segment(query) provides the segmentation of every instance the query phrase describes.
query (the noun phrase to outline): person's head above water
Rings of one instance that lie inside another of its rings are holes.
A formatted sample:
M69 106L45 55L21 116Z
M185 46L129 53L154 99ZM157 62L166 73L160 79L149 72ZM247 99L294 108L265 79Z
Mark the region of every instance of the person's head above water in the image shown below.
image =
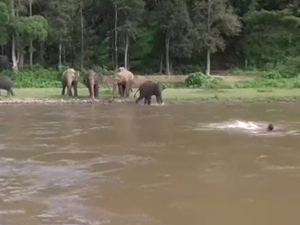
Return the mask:
M272 131L274 128L275 127L271 124L269 124L267 128L268 131Z

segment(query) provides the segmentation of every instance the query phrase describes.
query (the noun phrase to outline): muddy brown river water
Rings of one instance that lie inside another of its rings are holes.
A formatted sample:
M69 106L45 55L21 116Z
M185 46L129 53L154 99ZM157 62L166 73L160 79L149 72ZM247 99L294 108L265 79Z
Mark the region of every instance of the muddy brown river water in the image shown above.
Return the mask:
M63 224L98 225L102 224L121 225L280 225L300 225L300 140L298 132L300 128L300 104L213 104L191 105L137 106L133 104L119 104L115 105L71 105L67 106L19 105L0 106L0 225L49 225ZM265 128L270 121L276 126L274 132L266 133Z

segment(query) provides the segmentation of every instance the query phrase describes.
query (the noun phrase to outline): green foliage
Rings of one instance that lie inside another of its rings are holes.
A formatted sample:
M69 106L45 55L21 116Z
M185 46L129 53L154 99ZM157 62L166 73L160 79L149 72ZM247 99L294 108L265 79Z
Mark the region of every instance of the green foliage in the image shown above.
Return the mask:
M4 2L0 2L0 45L8 43L7 42L9 37L8 32L8 26L10 17L9 16L9 11L7 6Z
M20 88L44 88L61 87L61 73L54 69L46 69L39 66L35 66L34 68L25 68L21 70L16 74L14 73L10 70L6 70L1 72L1 76L7 76L15 79L15 87Z
M230 74L232 75L239 76L257 76L261 77L266 75L267 73L268 75L268 71L260 70L254 68L246 70L241 69L237 68L233 68L235 69L230 70Z
M234 87L230 84L223 81L223 79L219 78L216 78L208 80L207 84L206 82L205 88L210 89L230 89Z
M44 1L36 0L32 2L33 16L29 18L29 1L14 1L14 16L12 13L11 0L0 0L0 54L11 58L12 34L15 34L17 60L20 65L29 63L29 52L33 53L33 62L49 67L57 67L60 55L62 64L75 68L81 68L81 59L83 59L83 67L88 68L98 67L104 68L103 74L109 74L116 59L119 65L123 65L126 46L128 46L127 54L129 67L132 72L142 74L157 74L170 71L174 74L188 74L200 71L204 71L206 63L206 49L213 53L211 61L212 69L222 70L234 68L244 68L250 71L233 71L242 75L273 76L269 72L281 74L283 78L298 76L300 69L300 8L299 1L291 0L157 0L51 0ZM117 27L118 37L115 44L114 3L118 6L118 16ZM166 44L169 43L169 65L167 69ZM29 50L29 40L33 40L33 51ZM209 85L218 86L218 82L214 81ZM114 59L116 50L119 58ZM80 29L82 20L84 29Z
M300 87L300 80L295 78L293 79L282 78L280 79L269 79L264 78L260 79L248 81L237 82L234 86L236 88L283 88L287 89L296 88Z
M270 72L268 73L263 75L262 78L265 79L271 79L273 80L278 79L276 80L283 78L283 76L278 72Z
M269 11L263 10L261 11L255 11L249 14L244 18L245 26L244 44L245 54L251 66L259 67L261 68L268 64L270 69L275 69L280 64L285 63L287 57L294 57L300 55L300 38L299 34L300 30L300 18L293 16L291 12L286 10L278 11ZM270 68L271 64L273 68Z
M34 16L30 17L15 17L11 25L14 30L15 33L21 35L34 39L43 40L47 37L48 31L48 23L46 19L44 17L40 16Z
M207 76L201 72L196 72L198 73L193 73L188 76L185 80L186 87L191 88L197 88L202 87L206 85L208 81L207 78Z
M227 2L227 0L212 0L208 1L197 1L193 10L193 20L195 25L194 30L194 35L197 35L194 39L197 50L208 49L214 54L218 49L224 50L225 46L225 41L224 36L230 36L239 34L241 30L241 24L238 18L233 9Z

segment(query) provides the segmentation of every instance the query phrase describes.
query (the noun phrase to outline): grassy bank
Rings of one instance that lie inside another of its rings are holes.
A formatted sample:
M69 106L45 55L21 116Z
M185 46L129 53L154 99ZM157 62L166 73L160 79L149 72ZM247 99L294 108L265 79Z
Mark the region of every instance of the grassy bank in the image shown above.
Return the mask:
M247 102L266 101L264 102L277 101L300 101L300 90L294 89L239 89L222 89L218 90L196 89L168 89L164 90L163 95L164 101L168 102L206 102L204 101L212 102L221 101L238 102L242 101ZM31 89L15 88L16 97L7 97L1 96L1 100L28 99L50 99L54 100L65 99L67 98L60 95L61 89L59 88L45 88L41 89L29 88ZM110 99L112 96L111 89L102 88L100 92L100 99ZM80 99L88 99L88 90L85 88L80 88L78 91ZM132 92L130 99L130 101L134 101L133 94ZM6 91L2 92L1 90L2 95L6 95ZM155 103L155 98L153 95L153 100Z

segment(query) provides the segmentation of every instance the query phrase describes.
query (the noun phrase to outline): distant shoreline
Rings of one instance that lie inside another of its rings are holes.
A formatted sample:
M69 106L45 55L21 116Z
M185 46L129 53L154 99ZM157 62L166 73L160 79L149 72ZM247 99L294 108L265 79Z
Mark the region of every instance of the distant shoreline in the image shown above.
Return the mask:
M163 91L163 101L167 104L177 104L190 103L194 104L207 103L230 102L234 103L277 102L300 102L300 89L237 89L239 88L231 89L202 89L168 88ZM133 97L135 91L130 94L130 98L123 99L118 96L113 97L112 94L111 89L107 88L100 88L100 98L95 100L90 99L87 88L79 88L78 91L79 98L69 98L65 96L61 96L61 88L14 88L15 96L11 97L6 97L6 91L1 90L0 105L11 104L40 104L47 105L54 104L52 105L81 104L94 104L102 105L126 103L135 104L136 98ZM156 104L156 100L155 96L152 96L152 103ZM138 103L143 105L143 100ZM138 92L136 97L140 96Z

